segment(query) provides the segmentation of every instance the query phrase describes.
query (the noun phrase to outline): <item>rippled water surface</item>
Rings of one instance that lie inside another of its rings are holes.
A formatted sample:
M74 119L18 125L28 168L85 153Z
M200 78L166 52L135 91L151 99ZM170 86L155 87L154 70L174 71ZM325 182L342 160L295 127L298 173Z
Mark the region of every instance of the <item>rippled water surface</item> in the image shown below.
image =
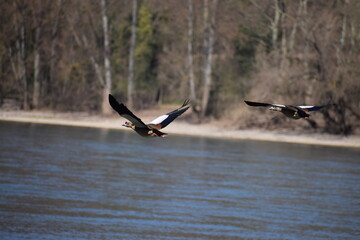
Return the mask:
M360 239L360 149L249 141L236 141L171 135L167 138L145 139L130 131L126 131L4 122L0 123L0 239L237 239Z

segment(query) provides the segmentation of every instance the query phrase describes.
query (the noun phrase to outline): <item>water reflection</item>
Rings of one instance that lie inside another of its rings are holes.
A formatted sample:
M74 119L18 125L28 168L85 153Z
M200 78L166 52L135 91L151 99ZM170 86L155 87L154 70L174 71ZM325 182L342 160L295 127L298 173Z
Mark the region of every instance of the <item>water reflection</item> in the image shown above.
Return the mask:
M280 143L223 140L172 135L165 139L144 139L129 131L116 131L112 130L0 122L0 191L0 233L3 239L242 239L247 238L272 239L356 239L359 232L359 169L359 149L337 148Z

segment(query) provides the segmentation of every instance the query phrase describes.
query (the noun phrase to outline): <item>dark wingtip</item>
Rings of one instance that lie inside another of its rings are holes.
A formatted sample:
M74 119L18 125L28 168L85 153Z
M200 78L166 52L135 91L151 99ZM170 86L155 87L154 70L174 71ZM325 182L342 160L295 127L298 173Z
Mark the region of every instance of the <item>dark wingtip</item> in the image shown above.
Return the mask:
M245 103L250 106L257 107L262 107L267 106L272 104L257 102L253 102L244 100Z
M321 106L321 108L335 107L338 105L334 103L329 103L329 104Z
M111 104L117 101L116 100L116 99L110 94L108 95L109 103Z
M109 101L111 101L116 100L110 93L108 96Z
M118 112L123 110L120 109L122 108L120 107L124 104L119 104L117 100L116 100L110 93L108 97L109 99L109 103L114 110Z

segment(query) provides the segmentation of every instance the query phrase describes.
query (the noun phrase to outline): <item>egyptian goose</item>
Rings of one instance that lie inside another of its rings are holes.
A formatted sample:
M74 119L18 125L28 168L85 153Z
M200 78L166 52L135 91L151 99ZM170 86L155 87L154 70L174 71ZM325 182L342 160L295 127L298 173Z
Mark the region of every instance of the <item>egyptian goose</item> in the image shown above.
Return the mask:
M125 118L131 122L125 122L124 126L132 129L140 135L144 137L158 136L159 137L165 137L168 135L158 130L166 127L169 124L175 119L186 111L190 107L189 100L185 100L182 106L177 109L159 117L155 119L148 124L143 123L141 119L136 116L123 104L119 104L115 98L109 93L109 102L112 108L117 111L119 115Z
M277 104L261 103L257 102L243 101L250 106L257 107L265 107L270 106L269 110L276 111L278 111L282 113L286 116L293 119L299 119L304 118L302 119L307 119L311 116L305 112L315 111L325 107L328 107L335 104L331 104L319 106L299 106L283 105Z

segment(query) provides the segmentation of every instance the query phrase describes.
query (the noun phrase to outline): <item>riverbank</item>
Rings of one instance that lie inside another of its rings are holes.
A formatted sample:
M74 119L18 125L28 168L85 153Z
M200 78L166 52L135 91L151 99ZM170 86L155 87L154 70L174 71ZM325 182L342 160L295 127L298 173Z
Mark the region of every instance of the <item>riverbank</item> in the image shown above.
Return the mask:
M218 127L216 123L200 124L192 124L182 120L177 119L163 131L170 134L176 134L217 138L235 139L242 140L253 140L264 141L283 142L331 146L350 147L360 148L360 136L341 136L326 134L302 134L290 132L280 132L261 130L238 130ZM116 129L130 131L121 126L125 119L120 118L116 115L109 117L103 117L96 115L92 115L85 113L63 113L43 111L6 111L0 110L0 120L6 121L25 122L44 124L50 124L71 126ZM147 122L153 119L145 113L142 121Z

